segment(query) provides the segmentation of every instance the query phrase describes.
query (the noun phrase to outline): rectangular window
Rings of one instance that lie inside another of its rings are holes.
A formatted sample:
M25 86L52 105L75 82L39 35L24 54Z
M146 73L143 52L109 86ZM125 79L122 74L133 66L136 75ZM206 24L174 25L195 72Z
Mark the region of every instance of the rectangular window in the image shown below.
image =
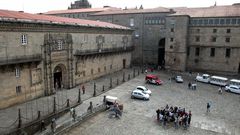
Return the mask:
M208 23L208 19L204 19L204 24L207 25Z
M225 57L229 58L231 53L231 49L227 48L226 51Z
M214 19L214 24L219 24L219 19Z
M212 37L211 40L211 42L216 42L216 37Z
M17 67L15 69L15 75L16 77L20 77L20 69L21 68Z
M231 29L227 29L226 33L231 33Z
M198 36L196 36L195 39L196 42L199 42L200 41L200 37Z
M225 40L225 42L229 43L230 41L230 37L227 37Z
M171 32L174 32L174 28L171 28Z
M85 34L84 37L83 41L85 42L83 43L87 43L88 41L88 35Z
M16 93L17 95L21 93L21 86L16 86Z
M198 23L200 26L203 22L204 21L200 19L199 21L198 19Z
M58 40L57 43L57 50L62 50L63 48L63 41L62 40Z
M134 18L130 18L130 26L134 26Z
M99 74L101 71L101 69L99 67L98 70Z
M231 19L226 19L226 24L230 24L231 23Z
M211 48L210 56L213 57L215 56L215 48Z
M231 24L236 24L237 20L235 18L233 19L232 20Z
M191 55L190 54L190 47L187 47L187 56Z
M199 56L200 52L200 48L198 47L196 48L195 49L195 56Z
M112 69L112 65L110 65L110 69Z
M209 24L213 24L213 19L209 19Z
M21 37L21 43L22 45L26 45L27 43L27 35L26 34L22 34Z
M225 24L225 19L220 19L220 24Z
M93 74L93 69L91 69L91 74Z
M200 29L196 29L196 33L200 33Z
M213 33L217 33L217 29L213 29Z
M173 42L174 40L174 38L170 38L170 42Z

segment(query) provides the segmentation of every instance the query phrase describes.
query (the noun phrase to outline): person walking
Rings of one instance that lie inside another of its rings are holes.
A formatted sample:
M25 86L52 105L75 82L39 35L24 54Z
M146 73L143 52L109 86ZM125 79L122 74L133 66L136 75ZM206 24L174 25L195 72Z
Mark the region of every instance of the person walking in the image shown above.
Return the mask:
M43 119L41 122L41 131L45 130L46 128L45 127L45 123Z
M160 119L160 109L158 109L156 110L157 116L157 121L161 120Z
M82 91L84 95L85 93L85 87L86 86L82 85Z
M55 118L53 118L51 122L51 131L54 133L55 132L56 124Z

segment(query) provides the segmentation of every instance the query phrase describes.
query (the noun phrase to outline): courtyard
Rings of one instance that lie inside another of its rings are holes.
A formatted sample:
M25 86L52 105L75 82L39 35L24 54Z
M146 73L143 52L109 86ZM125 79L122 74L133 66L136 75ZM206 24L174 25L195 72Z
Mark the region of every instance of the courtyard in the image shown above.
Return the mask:
M101 101L104 95L109 95L118 97L124 106L123 113L121 119L112 118L108 118L109 111L106 111L95 116L78 126L72 129L66 134L71 135L79 135L77 134L86 135L134 135L136 134L141 135L150 134L148 135L171 134L171 135L178 134L205 135L219 134L236 135L240 134L240 95L226 92L224 91L222 95L218 94L218 86L207 84L197 82L197 90L192 90L188 89L188 83L194 81L195 74L191 76L186 73L179 73L179 74L167 72L160 72L153 72L156 74L164 81L163 85L159 86L149 84L145 84L144 78L144 74L141 75L97 97L89 99L88 101L93 101L94 104ZM168 124L164 129L156 120L156 111L158 108L165 107L167 103L170 106L176 106L187 109L186 111L192 110L192 119L190 127L186 131L182 127L176 130L172 124ZM136 99L131 99L130 96L131 91L138 85L143 85L152 91L152 94L149 101L145 101ZM169 82L169 78L174 75L179 75L183 75L184 83L177 83L173 80ZM211 112L207 114L206 109L207 102L211 102Z

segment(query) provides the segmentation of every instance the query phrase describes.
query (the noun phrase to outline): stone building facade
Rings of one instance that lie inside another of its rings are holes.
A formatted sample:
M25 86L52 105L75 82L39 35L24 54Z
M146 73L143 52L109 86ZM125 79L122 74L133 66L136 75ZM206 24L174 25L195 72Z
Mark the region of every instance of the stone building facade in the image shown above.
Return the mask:
M36 15L12 11L1 10L0 13L1 22L0 27L0 88L1 86L0 95L0 108L4 108L12 105L36 98L40 96L53 94L57 88L64 88L69 89L94 78L129 67L131 63L131 55L133 48L131 38L132 30L126 27L103 22L57 17L51 17L43 15Z
M88 19L99 20L130 27L135 30L132 35L133 43L135 47L135 51L133 53L133 64L143 65L147 64L164 66L172 70L177 70L184 71L188 70L195 71L212 72L234 74L240 74L240 46L239 41L240 32L239 34L240 22L240 4L232 4L234 5L219 6L215 6L200 8L188 8L184 7L168 8L161 7L149 9L116 9L106 10L89 14ZM65 16L64 12L63 10L61 16Z

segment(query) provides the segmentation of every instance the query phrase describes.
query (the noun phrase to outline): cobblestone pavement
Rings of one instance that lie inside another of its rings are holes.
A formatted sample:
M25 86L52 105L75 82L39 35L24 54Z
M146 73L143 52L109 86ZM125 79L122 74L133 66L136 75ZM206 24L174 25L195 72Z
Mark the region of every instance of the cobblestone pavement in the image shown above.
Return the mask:
M67 99L70 99L70 104L73 104L77 102L78 96L78 89L80 88L79 86L69 90L63 89L64 90L59 90L53 95L45 97L43 97L30 101L10 107L9 108L0 110L0 134L2 134L16 127L17 127L18 123L17 118L18 120L18 109L21 109L22 119L23 123L26 123L31 121L37 119L37 111L39 110L41 111L41 115L43 116L52 112L53 112L53 98L56 97L57 110L62 109L60 108L66 107L66 103ZM97 95L101 93L102 93L102 87L104 84L106 92L109 88L110 84L110 78L112 78L112 84L114 88L117 84L117 78L120 85L120 83L122 83L123 76L123 72L125 75L125 79L127 82L129 74L131 80L134 76L133 72L134 68L131 69L125 69L96 79L88 82L84 84L86 91L85 95L81 95L81 97L83 101L93 97L93 88L94 88L93 84L95 83L96 85L96 89ZM135 74L137 77L139 71L141 75L141 73L140 69L135 68ZM34 95L34 89L31 94Z
M165 83L161 86L149 85L145 84L143 74L111 90L104 94L118 97L124 105L123 115L121 119L108 118L108 112L101 113L95 116L78 126L70 130L67 135L134 135L152 135L167 134L176 135L180 134L193 135L214 135L218 134L235 135L240 135L240 95L229 93L224 91L222 95L219 95L217 91L219 87L208 84L197 83L197 90L189 90L187 85L190 80L194 78L185 74L183 75L184 83L180 84L168 81L168 78L173 75L173 73L163 72L156 72ZM166 104L174 106L179 106L192 111L192 119L190 127L188 130L172 128L174 127L169 123L165 129L158 123L156 121L156 109L162 107L166 106ZM138 85L144 85L153 91L149 101L144 101L130 98L130 92ZM207 102L211 102L212 104L210 113L206 115L206 106ZM103 95L99 95L98 99L102 99ZM90 101L96 101L93 97Z

